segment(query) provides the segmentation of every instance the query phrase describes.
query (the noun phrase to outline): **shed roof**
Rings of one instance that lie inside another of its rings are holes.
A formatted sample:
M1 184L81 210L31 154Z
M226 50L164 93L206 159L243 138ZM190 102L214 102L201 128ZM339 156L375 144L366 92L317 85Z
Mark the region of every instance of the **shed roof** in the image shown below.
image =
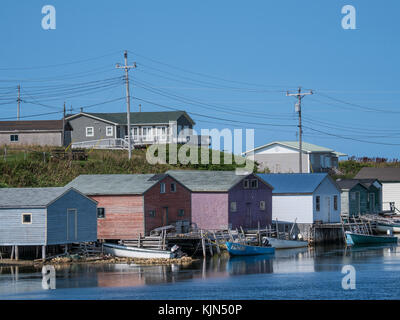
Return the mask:
M0 121L0 131L63 131L63 120L36 120L22 121ZM66 129L70 129L68 123L65 123Z
M45 207L65 193L71 188L59 187L52 187L50 188L0 188L0 208L26 208Z
M325 178L329 177L327 173L277 173L275 174L256 174L261 178L274 187L273 194L287 193L306 194L313 193L322 182Z
M91 175L80 175L72 181L65 187L72 187L87 195L113 195L136 194L142 194L164 177L166 175L142 174L95 174Z
M357 179L338 179L340 180L336 180L337 185L343 190L349 190L353 188L358 185L361 185L363 188L368 189L368 187L362 183Z
M192 124L196 124L185 111L166 111L164 112L131 112L130 115L131 124L161 124L169 123L169 121L177 121L181 116L185 116ZM101 119L110 122L121 125L127 125L127 113L90 113L82 112L74 115L69 115L66 119L71 119L80 115L84 115Z
M185 186L190 190L194 192L227 192L234 186L248 175L237 175L235 171L219 171L197 170L171 170L166 173L178 181Z
M400 182L400 168L381 168L367 167L363 167L358 173L355 177L357 179L376 179L382 182Z

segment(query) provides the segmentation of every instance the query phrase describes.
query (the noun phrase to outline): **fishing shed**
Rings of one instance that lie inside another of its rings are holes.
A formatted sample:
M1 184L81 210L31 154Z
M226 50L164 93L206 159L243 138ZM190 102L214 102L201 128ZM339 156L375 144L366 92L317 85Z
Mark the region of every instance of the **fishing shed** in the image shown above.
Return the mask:
M19 248L27 249L42 248L42 258L46 258L46 249L61 245L68 245L74 243L92 242L97 240L97 232L96 213L97 203L73 188L0 188L0 246L5 247L12 247L13 256L18 260L19 254Z
M369 190L366 186L355 179L339 179L335 181L341 189L341 214L347 216L358 216L362 214L369 213Z
M272 186L260 178L253 174L239 175L234 171L181 170L170 170L167 173L188 188L191 193L191 202L192 222L196 224L198 228L209 230L236 228L242 227L246 229L256 228L259 226L263 228L271 224L272 214Z
M150 231L156 228L173 224L189 226L191 221L191 205L190 192L187 188L170 176L165 174L99 174L95 175L80 175L66 186L75 188L98 202L97 214L98 234L98 239L105 240L128 240L137 239L139 235L148 235Z
M276 174L258 174L258 176L274 187L272 201L273 219L283 222L288 222L302 224L327 223L335 223L340 222L340 197L341 191L335 181L331 179L327 173L280 173Z

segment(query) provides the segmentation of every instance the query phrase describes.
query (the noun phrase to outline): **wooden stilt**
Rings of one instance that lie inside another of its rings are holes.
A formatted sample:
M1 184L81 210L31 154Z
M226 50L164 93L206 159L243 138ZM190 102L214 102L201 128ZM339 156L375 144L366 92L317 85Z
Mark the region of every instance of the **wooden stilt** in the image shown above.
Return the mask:
M42 247L42 260L45 260L46 258L46 247L44 244Z
M210 240L208 240L208 244L211 257L212 255L213 257L213 253L212 244Z
M220 252L219 241L214 231L213 230L213 235L215 240L216 246L217 254L220 255Z
M14 258L15 246L12 246L11 255L10 259L13 260Z
M19 260L19 257L18 246L15 246L15 260Z
M202 229L201 232L201 239L203 254L204 259L206 256L205 240L204 238L203 231Z

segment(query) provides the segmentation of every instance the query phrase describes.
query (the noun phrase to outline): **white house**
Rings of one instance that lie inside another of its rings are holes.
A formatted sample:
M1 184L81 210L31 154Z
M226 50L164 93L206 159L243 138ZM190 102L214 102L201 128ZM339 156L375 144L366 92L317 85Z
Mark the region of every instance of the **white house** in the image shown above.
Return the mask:
M274 187L272 201L272 219L291 223L296 222L300 224L312 224L317 222L326 223L335 223L340 222L341 202L341 192L335 181L326 173L320 173L306 174L258 174L258 176Z
M248 159L256 161L259 165L259 170L267 170L272 173L299 173L299 154L300 150L298 141L275 141L244 152L243 154ZM338 167L338 158L347 155L328 148L305 142L302 142L302 173L327 172L332 169L337 171Z

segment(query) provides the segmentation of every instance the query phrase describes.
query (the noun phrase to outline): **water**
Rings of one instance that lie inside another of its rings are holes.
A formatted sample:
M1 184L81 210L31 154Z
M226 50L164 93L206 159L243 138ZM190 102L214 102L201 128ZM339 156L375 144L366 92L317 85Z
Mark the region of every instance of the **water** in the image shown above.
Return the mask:
M42 270L29 267L0 267L0 299L175 299L400 299L400 249L395 245L386 245L357 248L326 248L318 247L314 249L305 248L289 250L277 250L274 256L259 256L243 258L225 255L198 261L188 266L173 265L169 266L144 266L120 264L97 265L93 264L56 267L56 290L42 290ZM341 273L343 265L353 265L356 271L356 290L346 290L342 289L342 280L345 275Z

